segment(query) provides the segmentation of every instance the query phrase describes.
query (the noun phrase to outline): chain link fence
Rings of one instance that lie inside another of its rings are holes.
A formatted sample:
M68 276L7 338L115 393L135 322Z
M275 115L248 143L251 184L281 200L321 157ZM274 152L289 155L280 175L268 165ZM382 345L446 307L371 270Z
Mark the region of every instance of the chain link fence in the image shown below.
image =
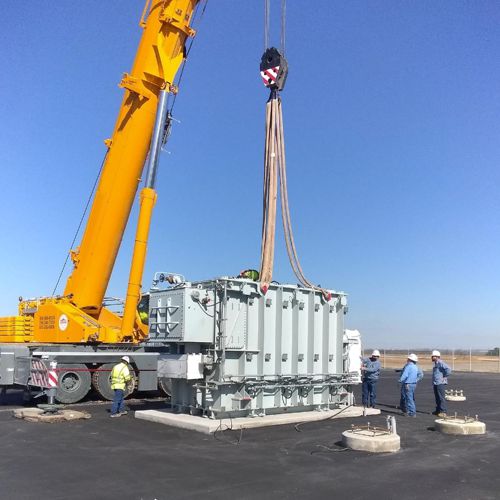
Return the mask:
M490 350L470 349L440 349L441 359L451 367L453 371L500 373L500 348L495 348ZM423 370L432 370L431 349L379 349L381 355L380 360L383 368L394 369L398 369L403 367L407 360L407 356L411 353L417 354L419 360L419 364ZM374 349L363 349L363 356L369 356Z

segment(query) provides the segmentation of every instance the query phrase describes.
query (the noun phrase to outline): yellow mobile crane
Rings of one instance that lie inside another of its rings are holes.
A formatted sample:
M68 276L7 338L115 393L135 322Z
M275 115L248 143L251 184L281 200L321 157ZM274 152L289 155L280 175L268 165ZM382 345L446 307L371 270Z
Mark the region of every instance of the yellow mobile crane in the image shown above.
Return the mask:
M80 245L70 252L74 267L62 295L19 301L19 316L0 317L0 385L6 387L13 384L26 385L30 384L30 370L25 360L34 357L55 359L61 364L57 399L62 402L74 402L82 398L90 389L91 382L104 397L111 397L108 380L109 371L101 368L107 363L115 361L123 354L132 352L134 366L139 377L139 389L155 389L157 384L153 353L145 353L135 348L147 335L147 326L142 323L137 313L151 215L156 198L154 187L158 157L167 125L167 94L177 92L173 79L185 57L187 39L196 35L191 23L199 0L147 0L140 21L143 32L131 72L123 76L120 85L125 91L112 137L105 141L107 149L98 186ZM140 194L140 211L123 317L102 306L104 297L146 160L148 177Z

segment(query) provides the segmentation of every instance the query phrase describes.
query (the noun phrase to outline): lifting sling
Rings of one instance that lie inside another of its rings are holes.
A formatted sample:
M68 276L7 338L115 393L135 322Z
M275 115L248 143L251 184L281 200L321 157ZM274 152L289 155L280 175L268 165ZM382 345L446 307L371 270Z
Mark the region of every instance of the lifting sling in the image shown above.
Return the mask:
M284 30L286 1L282 0L281 7L281 51L273 47L268 48L269 28L269 0L265 0L265 51L261 59L260 72L264 85L270 89L270 96L266 105L265 136L263 204L260 280L262 289L265 293L272 280L274 259L277 202L279 185L282 221L287 252L292 269L299 282L304 286L321 291L327 301L331 297L329 292L311 283L304 274L298 256L293 235L287 189L286 163L282 106L280 92L284 87L288 71L288 66L284 54Z

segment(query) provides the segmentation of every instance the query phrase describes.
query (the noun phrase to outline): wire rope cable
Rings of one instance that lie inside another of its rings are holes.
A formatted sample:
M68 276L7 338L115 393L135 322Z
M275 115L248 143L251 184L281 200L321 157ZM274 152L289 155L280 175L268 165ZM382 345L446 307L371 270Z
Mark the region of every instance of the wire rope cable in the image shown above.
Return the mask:
M269 46L269 31L270 9L270 0L264 0L264 51L266 51Z
M264 51L268 50L270 43L270 26L271 8L271 4L270 0L264 0ZM285 55L286 24L286 0L281 0L281 14L280 43L281 53Z
M105 162L106 160L109 149L107 149L101 164L85 206L85 208L79 222L77 229L75 233L65 260L60 272L58 278L51 295L53 297L59 285L62 276L66 267L71 251L73 248L79 233L93 196Z
M284 57L285 55L285 48L286 26L286 0L281 0L281 38L280 42L281 46L281 52Z
M190 42L185 52L185 53L179 74L176 84L177 88L179 88L183 77L186 64L187 60L192 48L194 43L195 37L191 38ZM205 0L201 13L197 21L199 26L203 18L208 4L208 0ZM170 114L172 114L175 103L177 97L177 93L175 93L172 100L172 103L169 109ZM195 13L193 17L193 25L198 12L200 4L198 4Z

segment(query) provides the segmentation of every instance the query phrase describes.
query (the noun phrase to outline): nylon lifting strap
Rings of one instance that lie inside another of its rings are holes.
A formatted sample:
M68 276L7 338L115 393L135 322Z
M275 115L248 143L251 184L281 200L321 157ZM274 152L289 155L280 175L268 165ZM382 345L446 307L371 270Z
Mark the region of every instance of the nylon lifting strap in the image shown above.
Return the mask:
M293 272L302 285L322 292L327 301L332 297L327 290L313 284L306 277L301 266L294 240L288 199L286 165L284 132L282 108L280 92L284 87L288 70L287 62L283 54L284 46L285 1L282 0L282 15L281 52L275 48L267 48L269 33L269 0L265 0L265 41L266 49L262 58L260 68L262 78L266 87L270 88L270 96L266 106L265 133L264 165L263 210L260 279L262 288L265 293L272 280L274 259L276 221L278 190L279 185L282 221L287 252Z

